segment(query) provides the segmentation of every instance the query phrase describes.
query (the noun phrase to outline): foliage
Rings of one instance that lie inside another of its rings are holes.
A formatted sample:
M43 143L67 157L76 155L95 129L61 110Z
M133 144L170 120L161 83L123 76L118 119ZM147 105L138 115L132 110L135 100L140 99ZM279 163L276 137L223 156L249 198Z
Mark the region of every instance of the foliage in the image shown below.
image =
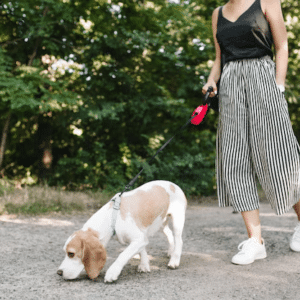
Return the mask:
M286 22L288 32L289 50L289 66L287 76L287 82L286 95L288 99L289 105L289 110L290 116L292 123L294 132L299 142L300 140L300 124L299 120L300 112L300 90L298 82L299 82L300 78L299 68L300 64L300 42L298 37L300 33L299 16L299 0L290 0L292 1L285 0L282 4L283 12Z
M187 194L212 194L215 190L214 168L217 115L211 111L200 126L190 126L173 140L149 166L146 162L188 119L193 111L202 101L201 90L209 71L214 55L211 27L211 14L216 7L226 2L218 0L201 0L182 1L178 4L163 0L153 1L125 0L117 1L95 0L80 1L64 0L17 0L1 2L0 6L2 13L0 20L0 86L0 105L2 125L7 114L12 113L11 127L5 154L3 174L9 177L17 177L36 182L35 178L40 178L40 149L46 143L41 137L49 138L53 160L47 179L48 184L64 186L70 189L97 188L114 191L122 189L142 168L146 168L135 185L156 179L171 180L183 188ZM291 117L296 134L300 134L299 111L299 88L297 84L299 60L299 30L297 1L283 1L284 18L291 21L288 26L290 41L290 67L287 80Z

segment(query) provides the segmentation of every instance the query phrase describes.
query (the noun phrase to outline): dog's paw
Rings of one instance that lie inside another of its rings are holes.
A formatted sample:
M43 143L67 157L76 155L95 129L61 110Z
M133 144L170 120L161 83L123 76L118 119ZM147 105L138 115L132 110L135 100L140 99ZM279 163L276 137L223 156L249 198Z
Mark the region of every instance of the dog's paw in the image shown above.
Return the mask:
M144 273L150 272L150 265L149 264L145 265L147 264L140 264L138 267L138 272L146 272Z
M117 280L121 272L121 268L120 268L116 266L112 265L107 271L105 275L104 281L105 283L109 283L113 282Z
M169 262L168 266L170 269L174 269L178 268L180 263L180 259L178 258L171 257L170 261Z
M106 273L104 280L105 283L111 283L117 280L118 279L118 275L114 274L108 274Z

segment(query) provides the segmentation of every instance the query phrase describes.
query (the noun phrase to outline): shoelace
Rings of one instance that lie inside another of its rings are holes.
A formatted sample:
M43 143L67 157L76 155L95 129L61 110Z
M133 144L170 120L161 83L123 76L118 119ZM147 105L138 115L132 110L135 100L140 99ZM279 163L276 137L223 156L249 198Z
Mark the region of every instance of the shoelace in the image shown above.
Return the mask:
M249 245L253 243L257 242L255 238L248 238L250 239L246 240L239 244L238 249L241 252L239 253L244 253L246 250L248 246Z

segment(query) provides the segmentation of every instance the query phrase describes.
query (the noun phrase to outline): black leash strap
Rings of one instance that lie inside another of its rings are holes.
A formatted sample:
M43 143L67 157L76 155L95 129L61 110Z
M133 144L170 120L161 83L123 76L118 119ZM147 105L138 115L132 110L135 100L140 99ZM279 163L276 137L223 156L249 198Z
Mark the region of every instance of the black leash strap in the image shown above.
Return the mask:
M160 152L170 143L173 138L189 124L193 118L197 116L197 114L196 114L192 117L182 126L181 127L163 146L149 159L148 164L157 156L159 152ZM141 173L143 172L144 168L142 168L139 172L129 183L129 184L125 186L124 190L122 191L120 196L133 185L138 178Z
M174 137L186 127L190 123L192 119L198 115L198 113L197 113L189 119L184 125L180 127L178 131L159 149L158 150L153 156L149 159L148 164L158 155L158 153L162 151L171 141ZM121 195L133 185L138 178L141 173L143 172L144 168L142 168L136 176L130 181L128 185L126 185L124 189L119 196L121 197ZM206 103L209 105L211 103L207 103L207 101L209 96L209 93L213 90L211 89L213 88L209 87L207 92L204 98L204 103Z

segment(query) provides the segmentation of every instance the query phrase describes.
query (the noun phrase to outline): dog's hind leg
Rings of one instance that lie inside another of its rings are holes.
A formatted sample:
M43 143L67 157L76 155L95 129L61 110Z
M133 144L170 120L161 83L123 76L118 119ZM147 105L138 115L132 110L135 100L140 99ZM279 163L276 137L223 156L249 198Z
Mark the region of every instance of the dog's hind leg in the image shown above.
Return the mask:
M185 220L185 209L186 208L181 205L177 205L175 208L174 206L171 212L170 211L172 218L173 223L174 245L174 250L171 254L171 257L169 262L168 267L174 269L178 267L179 267L182 250L183 243L182 238L182 234L184 226Z
M174 250L174 238L173 233L168 224L168 221L169 217L166 221L165 225L163 229L163 231L166 236L168 240L169 245L168 254L169 258L171 256Z

